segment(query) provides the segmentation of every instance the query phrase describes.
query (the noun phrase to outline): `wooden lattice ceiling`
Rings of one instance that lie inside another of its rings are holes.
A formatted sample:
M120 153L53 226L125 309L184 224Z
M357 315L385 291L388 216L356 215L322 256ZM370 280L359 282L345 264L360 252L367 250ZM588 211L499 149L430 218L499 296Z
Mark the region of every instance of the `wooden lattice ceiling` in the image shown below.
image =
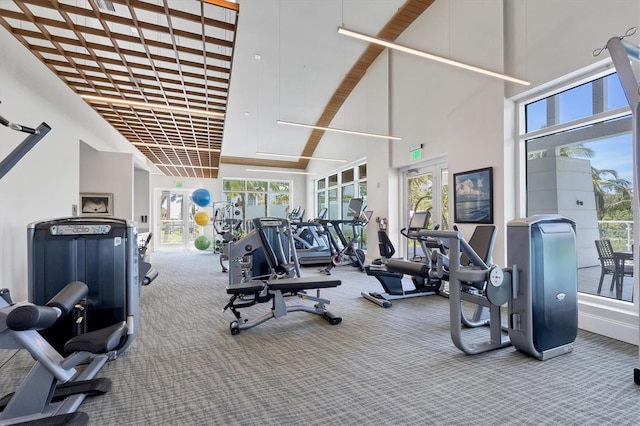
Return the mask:
M88 100L91 106L167 176L215 178L218 172L239 8L237 4L221 0L186 1L178 0L36 0L18 1L0 0L0 24L13 35L74 91L80 95L88 95L189 109L185 112ZM217 117L206 115L201 111L222 113Z

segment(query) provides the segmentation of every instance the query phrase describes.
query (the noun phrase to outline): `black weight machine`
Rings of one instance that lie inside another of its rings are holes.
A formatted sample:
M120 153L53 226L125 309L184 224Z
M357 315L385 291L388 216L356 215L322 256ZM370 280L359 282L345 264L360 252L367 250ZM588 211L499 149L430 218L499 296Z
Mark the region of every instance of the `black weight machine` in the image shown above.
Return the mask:
M238 335L240 331L254 327L273 318L279 318L296 311L304 311L322 316L332 325L339 324L343 319L328 311L326 307L330 300L320 297L320 289L336 287L341 284L341 280L315 277L300 277L300 271L288 220L281 218L255 218L253 222L253 229L242 238L230 243L229 250L230 265L229 270L229 284L226 289L231 298L223 310L230 309L237 319L230 323L231 335ZM252 320L244 319L240 310L260 303L271 303L270 311ZM285 302L286 296L316 302L313 306L301 304L297 305L290 305ZM308 292L316 290L315 296Z
M544 360L573 351L578 328L577 291L577 264L575 222L558 215L535 215L528 218L516 219L509 222L507 228L507 262L512 266L504 268L485 262L463 237L459 231L426 230L419 232L421 236L448 241L448 256L435 252L429 276L449 280L450 327L451 337L456 347L467 354L476 354L513 345L517 349L540 360ZM465 328L484 328L481 320L472 325L465 321L463 302L489 309L489 321L483 324L488 327L488 338L479 337L480 330L469 333ZM503 325L502 318L503 305L507 305L508 321ZM468 258L469 266L464 266L463 258Z
M88 424L88 415L76 411L86 397L106 393L111 389L111 380L95 377L107 361L115 358L118 349L127 338L127 324L123 322L98 330L79 335L68 340L64 345L64 352L69 355L64 357L38 332L54 325L59 319L71 315L75 310L75 305L88 295L88 287L83 282L75 281L67 285L45 305L37 305L29 303L13 304L7 289L1 290L0 307L0 346L4 349L26 349L36 362L17 389L0 400L0 424L40 424L44 425L73 424Z
M638 177L640 174L640 163L637 158L640 147L640 86L637 74L632 67L630 60L631 59L636 67L640 59L640 46L634 44L624 39L629 35L634 35L638 28L630 28L624 36L617 37L613 37L607 41L605 48L599 50L594 52L594 57L605 49L609 52L625 95L631 109L633 122L632 129L634 151L636 158L634 162L634 192L637 192L638 186ZM634 382L640 386L640 368L634 368ZM639 205L637 197L633 200L637 211Z
M62 349L64 356L39 332L56 324L59 319L78 314L77 305L88 297L88 285L78 281L70 282L49 300L41 305L26 302L14 304L8 289L0 289L0 348L5 349L25 349L35 361L29 372L16 390L0 399L0 424L33 424L50 425L67 424L84 425L88 423L88 415L77 410L87 396L101 394L111 390L111 380L95 377L107 361L114 359L128 338L128 327L125 321L73 337L66 341ZM0 125L30 134L0 162L0 180L52 129L44 121L36 129L12 123L0 115Z

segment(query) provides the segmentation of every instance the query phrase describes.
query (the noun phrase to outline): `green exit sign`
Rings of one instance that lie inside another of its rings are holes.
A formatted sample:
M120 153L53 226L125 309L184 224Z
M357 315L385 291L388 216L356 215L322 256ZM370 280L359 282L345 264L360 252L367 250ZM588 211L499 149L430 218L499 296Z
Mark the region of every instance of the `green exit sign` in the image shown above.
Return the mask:
M422 152L422 148L415 148L417 149L412 149L410 152L410 156L412 161L419 160L421 157Z

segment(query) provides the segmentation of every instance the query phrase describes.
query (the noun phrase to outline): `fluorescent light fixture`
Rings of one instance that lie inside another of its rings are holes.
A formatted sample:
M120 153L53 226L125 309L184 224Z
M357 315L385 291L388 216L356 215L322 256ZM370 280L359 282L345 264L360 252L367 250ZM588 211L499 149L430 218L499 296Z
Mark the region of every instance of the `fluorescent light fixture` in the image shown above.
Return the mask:
M219 112L173 106L134 101L129 101L117 98L111 98L88 95L81 95L81 98L88 101L100 102L110 104L133 106L154 110L162 110L185 113L199 116L220 117L224 117L225 114Z
M198 169L215 170L219 169L219 167L197 166L195 165L187 165L173 164L157 163L153 163L154 166L167 167L194 169Z
M414 49L374 37L370 36L340 27L338 27L338 33L396 50L411 54L443 63L501 79L515 83L527 86L531 84L530 82L488 70L449 59L422 51Z
M297 155L285 154L281 154L262 152L256 152L256 155L261 155L287 158L300 159L319 160L324 161L343 162L347 162L347 160L341 159L327 158L321 157L307 156Z
M281 124L285 125L301 127L322 130L342 133L366 136L380 138L385 139L398 140L402 139L399 137L366 132L356 131L351 130L320 126L307 124L293 122L281 120L277 120L277 124Z
M159 144L143 143L135 142L131 144L135 146L140 146L152 148L172 149L181 150L193 151L214 152L221 152L221 149L213 148L202 148L186 146L176 145Z
M278 173L292 174L305 175L312 175L315 173L305 172L301 172L285 170L281 170L261 169L255 169L247 168L246 171L257 172Z

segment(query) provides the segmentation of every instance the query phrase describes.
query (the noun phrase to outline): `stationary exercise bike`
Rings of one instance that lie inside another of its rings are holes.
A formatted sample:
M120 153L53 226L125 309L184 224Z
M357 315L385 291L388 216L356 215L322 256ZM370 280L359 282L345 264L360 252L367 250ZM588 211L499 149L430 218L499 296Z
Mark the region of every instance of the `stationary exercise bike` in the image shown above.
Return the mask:
M402 235L409 240L418 242L425 254L424 259L409 260L392 258L396 251L385 230L378 230L378 244L381 258L364 268L367 274L376 278L380 283L385 291L384 293L372 292L362 292L361 295L368 300L382 307L388 308L392 306L392 300L434 295L438 295L442 283L440 278L429 277L428 273L430 268L431 250L438 248L442 249L441 241L417 237L418 232L428 229L430 216L430 210L425 211L414 211L408 226L400 231ZM414 286L413 289L405 290L402 282L405 274L409 275Z

